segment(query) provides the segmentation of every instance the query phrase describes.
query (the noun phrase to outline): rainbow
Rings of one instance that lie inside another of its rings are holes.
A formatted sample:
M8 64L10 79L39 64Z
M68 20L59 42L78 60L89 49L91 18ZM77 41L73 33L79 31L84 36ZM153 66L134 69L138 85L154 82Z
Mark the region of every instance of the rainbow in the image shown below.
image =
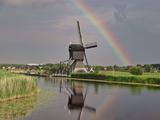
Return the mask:
M132 63L129 57L125 51L124 50L122 46L119 42L115 35L110 31L108 26L106 25L108 24L102 24L98 17L95 15L90 6L87 5L84 1L85 0L71 0L78 9L81 10L81 11L89 20L95 27L99 32L105 39L109 44L110 46L121 61L123 65L128 65L132 64Z

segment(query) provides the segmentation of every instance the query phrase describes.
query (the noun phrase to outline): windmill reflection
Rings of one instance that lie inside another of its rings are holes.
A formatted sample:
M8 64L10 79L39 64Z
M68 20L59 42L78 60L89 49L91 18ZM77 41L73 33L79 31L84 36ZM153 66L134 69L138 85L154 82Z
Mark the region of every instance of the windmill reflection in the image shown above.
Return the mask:
M90 112L94 112L95 114L96 110L96 109L90 106L85 105L85 101L87 97L88 89L88 87L84 88L82 84L81 83L77 83L72 81L68 81L68 79L65 83L64 87L65 91L66 95L67 93L68 98L68 102L67 107L69 111L74 110L79 110L78 119L79 120L81 120L83 111L86 110ZM64 86L62 85L63 83L61 80L60 85L61 83L60 87ZM61 91L62 88L60 88Z
M67 88L68 92L70 92L70 94L68 98L68 108L71 109L78 109L83 107L84 106L84 102L85 100L83 94L83 90L82 86L73 84L72 88L71 89Z

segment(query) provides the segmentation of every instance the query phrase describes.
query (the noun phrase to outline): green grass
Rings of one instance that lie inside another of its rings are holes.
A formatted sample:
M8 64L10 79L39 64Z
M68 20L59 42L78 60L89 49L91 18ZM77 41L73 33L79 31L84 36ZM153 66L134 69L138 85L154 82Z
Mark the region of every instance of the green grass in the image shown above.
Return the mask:
M17 120L15 119L19 120L26 117L31 114L35 107L37 102L37 95L34 96L21 99L17 99L7 102L0 103L0 120Z
M126 77L132 77L145 78L160 78L160 73L143 73L143 75L132 75L131 73L127 72L111 71L101 71L97 74L100 74L112 76Z
M119 83L126 83L124 84L129 83L127 84L132 83L132 84L135 83L147 85L160 85L160 73L145 73L142 75L133 75L127 72L123 72L111 71L102 71L98 73L80 73L72 74L71 77L74 78L91 79L98 80L111 81Z
M31 77L18 74L14 74L10 72L4 71L0 71L0 101L11 100L9 99L17 98L29 95L30 94L37 90L37 82L35 78Z

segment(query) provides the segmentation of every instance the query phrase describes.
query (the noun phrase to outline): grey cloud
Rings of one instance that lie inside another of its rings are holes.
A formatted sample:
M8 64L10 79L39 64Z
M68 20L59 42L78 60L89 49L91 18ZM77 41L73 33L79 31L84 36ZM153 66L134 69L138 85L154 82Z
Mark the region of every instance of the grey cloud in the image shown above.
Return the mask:
M0 9L5 5L4 2L5 1L0 0Z
M116 20L118 21L125 22L127 19L126 10L127 12L127 5L125 4L115 4L114 7L115 5L115 10L114 15Z
M96 8L94 10L97 15L98 17L99 15L100 20L105 21L108 26L115 36L117 36L119 42L121 43L125 50L129 55L133 59L134 63L159 63L160 55L158 51L160 42L159 40L160 36L160 27L159 23L160 19L160 7L158 7L160 3L160 1L158 0L152 0L154 1L146 0L140 0L142 1L136 0L133 1L129 0L102 0L98 1L98 6L96 6L96 0L93 1L91 5ZM111 19L110 17L109 20L107 15L105 16L106 11L108 13L113 13L112 16L110 15ZM90 4L89 1L88 4Z
M56 6L57 5L66 3L66 1L64 0L56 1L58 0L1 0L2 5L11 6L18 6L16 7L23 6L24 7L25 6L40 7L47 7L52 5Z
M76 19L80 20L82 29L83 37L87 42L97 41L99 47L92 50L88 50L87 54L90 64L98 64L102 65L117 64L121 64L121 62L110 47L108 43L99 32L80 10L75 6L68 0L6 0L0 1L0 6L3 6L4 10L0 12L0 55L1 57L0 62L17 63L25 63L32 62L36 63L51 62L57 62L68 58L68 45L70 41L74 43L78 42L78 37L76 23ZM102 22L106 23L115 36L116 35L119 41L122 45L126 51L133 59L135 63L154 63L159 62L160 56L159 51L160 51L159 47L160 41L159 42L160 34L160 27L159 23L160 19L160 6L159 8L160 0L92 0L87 0L85 1L93 10L93 11Z
M159 11L160 11L159 7L156 5L160 2L156 1L139 1L141 2L136 1L132 2L132 5L127 8L123 9L115 7L117 9L115 18L117 22L115 23L110 22L111 27L114 32L118 37L125 49L130 55L136 63L159 63L159 59L160 59L158 50L159 48L160 40L159 42L160 34L160 29L159 25L160 17Z

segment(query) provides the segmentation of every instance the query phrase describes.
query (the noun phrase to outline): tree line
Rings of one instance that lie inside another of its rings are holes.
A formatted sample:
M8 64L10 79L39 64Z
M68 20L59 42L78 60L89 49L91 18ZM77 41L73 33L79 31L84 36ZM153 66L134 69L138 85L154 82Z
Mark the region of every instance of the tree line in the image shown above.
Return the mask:
M143 72L160 72L160 64L148 64L140 65L142 64L138 64L134 66L120 66L116 65L110 66L93 66L94 70L97 71L118 71L125 72L129 72L131 69L136 67L137 68L142 69Z
M35 66L31 66L24 64L0 64L0 69L7 69L5 70L14 69L22 69L28 71L35 71L39 73L51 74L58 73L69 73L67 64L62 64L56 63L58 64L49 63L47 64L39 65ZM126 72L130 72L132 71L133 73L138 71L141 72L160 72L160 64L148 64L140 65L142 64L138 64L135 66L120 66L116 65L110 66L91 66L95 72L102 71L117 71Z

